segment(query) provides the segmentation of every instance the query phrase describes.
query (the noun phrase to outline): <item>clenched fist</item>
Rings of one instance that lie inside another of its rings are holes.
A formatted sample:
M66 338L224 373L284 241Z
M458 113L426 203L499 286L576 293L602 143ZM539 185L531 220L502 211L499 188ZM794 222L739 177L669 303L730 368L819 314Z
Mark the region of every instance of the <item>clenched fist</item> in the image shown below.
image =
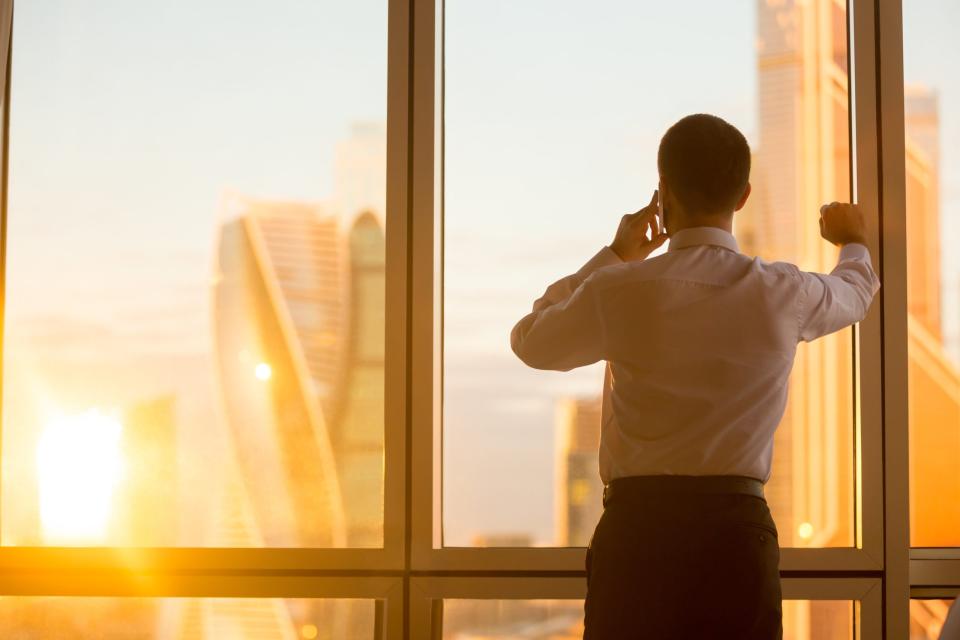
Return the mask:
M662 224L658 215L658 192L654 191L651 201L647 206L632 214L626 214L622 218L614 240L610 247L622 260L626 262L643 260L668 239L667 233L661 233ZM649 238L646 236L649 230Z
M822 237L835 245L842 245L852 243L866 244L865 225L863 211L858 204L833 202L820 207L820 232Z

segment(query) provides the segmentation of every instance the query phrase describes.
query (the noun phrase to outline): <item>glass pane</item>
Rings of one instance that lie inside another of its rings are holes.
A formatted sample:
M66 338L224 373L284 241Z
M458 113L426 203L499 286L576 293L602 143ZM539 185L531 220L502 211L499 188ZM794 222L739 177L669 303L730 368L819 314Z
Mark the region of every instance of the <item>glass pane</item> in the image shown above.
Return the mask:
M371 640L381 637L382 618L377 601L336 599L240 599L214 598L192 599L183 598L11 597L0 597L0 636L22 640L87 640L94 637L100 640L218 640L228 638L240 640Z
M953 600L933 599L913 599L910 603L910 640L935 640L952 637L947 634L941 635L949 611L954 602ZM960 611L955 611L951 623L954 633L960 628Z
M583 638L583 602L574 600L445 600L443 604L443 639L448 640L571 640ZM855 632L852 602L816 600L808 601L790 600L783 602L784 640L853 640Z
M8 287L4 388L2 538L3 544L378 547L383 541L384 250L386 75L386 1L283 3L240 5L219 0L177 1L154 5L108 2L25 3L16 11L12 94Z
M445 3L444 322L444 543L449 546L492 545L583 545L600 514L597 453L600 425L597 407L603 374L600 364L564 374L529 370L510 352L509 332L550 282L575 271L612 238L621 215L645 205L657 184L656 153L660 137L669 125L690 112L714 112L740 127L753 148L752 196L735 219L735 233L744 254L794 262L806 270L829 271L838 252L818 236L817 213L821 203L850 198L845 2L836 0L718 3L612 3L586 17L580 3L548 1L517 3L449 0ZM775 439L773 469L766 491L785 546L852 546L854 538L852 331L846 330L799 348L789 388L789 403Z
M960 6L946 0L920 0L904 4L905 149L907 238L908 344L909 408L910 431L911 543L915 546L960 546L960 255L953 247L960 234L960 78L946 61L960 56L960 45L950 27L960 21Z

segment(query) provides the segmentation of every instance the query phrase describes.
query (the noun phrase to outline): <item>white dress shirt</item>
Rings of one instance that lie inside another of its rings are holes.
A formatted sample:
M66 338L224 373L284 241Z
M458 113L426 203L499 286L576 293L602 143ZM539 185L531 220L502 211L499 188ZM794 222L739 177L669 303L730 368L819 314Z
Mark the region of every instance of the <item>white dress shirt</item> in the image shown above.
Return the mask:
M575 274L553 283L512 331L511 344L518 357L533 368L565 371L604 360L608 363L604 387L600 450L600 475L605 484L618 477L640 475L737 475L769 480L774 434L786 407L789 377L799 340L811 341L862 320L879 285L867 247L856 243L843 246L836 268L828 275L803 272L790 263L771 263L741 254L733 236L720 228L701 227L682 230L672 235L667 253L644 261L623 263L613 251L605 247Z

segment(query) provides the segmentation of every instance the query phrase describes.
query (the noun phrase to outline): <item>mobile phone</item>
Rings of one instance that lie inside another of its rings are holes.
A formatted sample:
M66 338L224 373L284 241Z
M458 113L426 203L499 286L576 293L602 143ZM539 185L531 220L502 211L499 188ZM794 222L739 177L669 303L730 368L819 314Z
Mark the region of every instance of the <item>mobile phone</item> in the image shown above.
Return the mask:
M657 194L658 198L658 234L666 233L665 212L663 202L663 198L659 192L659 190Z

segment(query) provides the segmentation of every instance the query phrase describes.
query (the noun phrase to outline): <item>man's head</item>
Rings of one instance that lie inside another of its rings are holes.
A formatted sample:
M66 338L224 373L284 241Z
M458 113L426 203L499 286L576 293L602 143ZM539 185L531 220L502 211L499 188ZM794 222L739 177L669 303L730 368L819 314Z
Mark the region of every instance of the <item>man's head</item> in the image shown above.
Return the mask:
M661 140L658 152L658 168L660 176L659 196L664 207L668 233L690 226L730 226L733 212L742 208L749 194L750 151L747 141L740 131L721 118L707 114L694 114L683 118L670 127Z

